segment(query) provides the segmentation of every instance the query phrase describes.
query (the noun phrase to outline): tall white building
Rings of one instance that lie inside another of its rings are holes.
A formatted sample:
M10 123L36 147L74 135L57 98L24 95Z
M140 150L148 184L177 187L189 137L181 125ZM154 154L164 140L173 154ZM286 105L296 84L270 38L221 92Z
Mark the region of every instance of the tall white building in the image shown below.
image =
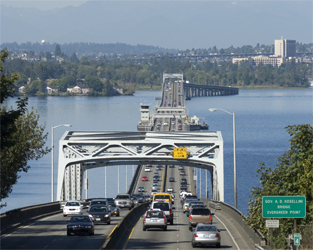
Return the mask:
M282 36L280 40L275 40L275 56L286 58L293 57L297 56L296 55L296 40L292 40L284 39L283 38Z

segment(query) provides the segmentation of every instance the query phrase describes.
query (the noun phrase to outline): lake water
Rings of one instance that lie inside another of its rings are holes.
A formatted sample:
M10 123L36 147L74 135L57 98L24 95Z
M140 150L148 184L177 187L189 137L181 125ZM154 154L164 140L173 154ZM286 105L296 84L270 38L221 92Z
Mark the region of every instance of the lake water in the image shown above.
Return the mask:
M224 141L225 202L234 205L233 176L233 117L223 111L209 112L208 108L220 108L236 114L237 188L238 209L247 214L249 196L251 192L251 188L259 185L259 180L256 176L256 171L259 167L259 162L265 162L266 167L273 167L276 162L276 158L289 149L289 136L284 127L296 124L312 124L313 106L313 88L304 90L240 90L239 95L215 97L198 97L185 102L191 116L195 115L202 118L209 125L209 129L213 131L221 131ZM46 125L46 130L49 134L46 146L51 146L51 127L61 124L72 124L72 128L60 127L54 129L55 161L54 188L56 193L58 141L66 130L80 131L84 130L113 131L136 131L138 122L140 118L140 103L150 104L153 108L157 103L154 97L161 97L161 91L137 91L134 96L106 97L89 97L85 96L67 97L29 97L29 106L37 110L40 116L40 122ZM39 160L30 162L31 167L27 173L22 173L9 198L4 200L8 205L0 210L1 213L12 209L35 204L51 202L51 153ZM120 178L118 191L117 166L108 166L107 171L107 197L114 197L118 192L126 192L127 186L131 182L134 166L120 166ZM105 197L104 168L88 170L89 186L88 197ZM201 192L203 198L205 195L205 187L204 178L202 178ZM8 105L14 105L13 98ZM212 193L209 189L210 198Z

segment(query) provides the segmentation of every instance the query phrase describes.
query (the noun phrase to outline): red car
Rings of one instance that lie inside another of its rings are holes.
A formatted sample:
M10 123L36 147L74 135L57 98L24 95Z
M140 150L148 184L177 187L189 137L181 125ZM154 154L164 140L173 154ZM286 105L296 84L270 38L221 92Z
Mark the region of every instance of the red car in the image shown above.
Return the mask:
M143 176L142 179L142 181L148 181L148 177L147 176Z

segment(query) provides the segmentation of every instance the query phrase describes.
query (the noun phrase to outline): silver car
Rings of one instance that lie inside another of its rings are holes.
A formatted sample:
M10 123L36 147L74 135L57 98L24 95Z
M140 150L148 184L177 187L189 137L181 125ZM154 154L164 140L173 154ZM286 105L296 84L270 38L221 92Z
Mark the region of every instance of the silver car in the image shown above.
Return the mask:
M191 247L195 247L198 245L215 245L219 248L221 244L221 237L220 232L215 225L199 223L196 228L194 232L193 232L191 245L193 246Z
M151 209L146 212L143 221L143 231L146 231L146 229L151 228L160 228L164 230L167 230L167 219L164 212L159 209Z

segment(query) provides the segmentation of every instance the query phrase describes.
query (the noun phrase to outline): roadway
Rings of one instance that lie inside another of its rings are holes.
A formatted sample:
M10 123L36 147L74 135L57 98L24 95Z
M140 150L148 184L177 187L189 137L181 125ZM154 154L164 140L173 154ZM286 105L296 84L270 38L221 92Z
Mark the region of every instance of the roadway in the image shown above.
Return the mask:
M16 230L8 234L1 235L1 249L99 249L102 245L107 236L108 236L117 224L129 211L128 209L121 209L119 217L111 217L111 225L95 224L95 234L92 236L67 236L67 232L66 228L71 216L63 217L62 213L40 219L26 226L21 226ZM87 214L87 210L83 209L83 214Z

